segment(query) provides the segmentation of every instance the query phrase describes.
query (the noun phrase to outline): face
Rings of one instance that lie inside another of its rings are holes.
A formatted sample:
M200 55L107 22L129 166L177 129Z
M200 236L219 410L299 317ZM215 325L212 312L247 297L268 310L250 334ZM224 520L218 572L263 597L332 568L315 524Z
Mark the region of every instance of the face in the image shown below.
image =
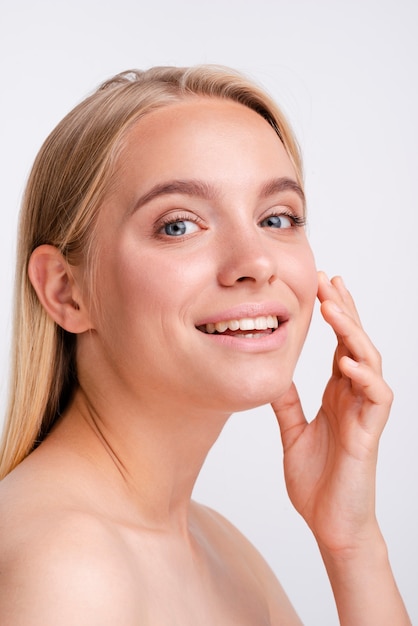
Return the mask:
M272 400L288 388L308 327L317 290L317 277L313 258L304 230L304 201L293 167L276 133L260 115L237 103L206 98L195 98L154 111L138 122L129 135L118 165L118 184L101 209L98 227L99 246L97 296L101 308L92 319L94 351L80 351L90 371L97 372L98 384L115 386L136 401L231 411L243 410Z

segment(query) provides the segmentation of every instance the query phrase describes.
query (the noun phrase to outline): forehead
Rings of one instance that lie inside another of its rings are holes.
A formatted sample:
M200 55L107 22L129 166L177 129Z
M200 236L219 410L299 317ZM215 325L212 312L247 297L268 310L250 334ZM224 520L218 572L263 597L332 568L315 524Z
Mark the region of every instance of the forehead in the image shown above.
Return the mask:
M212 167L233 158L234 164L247 167L250 161L263 161L288 168L286 174L297 176L283 145L277 134L267 121L257 113L245 106L230 100L205 97L194 97L180 102L163 107L147 114L134 125L126 137L124 150L125 156L133 156L132 163L140 162L143 167L159 165L159 169L170 166L179 169L193 165L202 171L206 165Z
M233 100L215 97L191 95L180 100L159 107L143 116L133 127L132 132L147 135L154 134L160 128L166 131L176 131L178 128L177 124L183 126L196 126L201 123L219 126L224 124L232 128L240 125L265 127L271 129L276 136L275 132L267 121L259 114L250 108Z
M141 197L146 197L153 189L166 186L174 181L197 181L211 190L211 194L232 203L245 204L260 194L260 189L269 185L274 179L285 178L298 183L298 177L291 161L279 137L267 121L254 111L243 105L232 101L205 97L192 97L186 100L165 106L147 114L134 124L126 136L116 161L111 191L101 210L121 204L130 215Z

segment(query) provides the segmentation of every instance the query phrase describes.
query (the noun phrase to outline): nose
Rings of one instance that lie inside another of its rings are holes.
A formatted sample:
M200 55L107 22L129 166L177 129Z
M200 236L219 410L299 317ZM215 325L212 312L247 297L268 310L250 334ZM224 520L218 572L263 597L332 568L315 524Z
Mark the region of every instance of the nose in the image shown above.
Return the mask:
M277 267L278 245L277 241L269 240L262 231L258 232L256 226L252 232L230 234L223 242L221 253L221 258L218 273L218 282L223 286L229 287L239 283L246 283L253 286L258 286L275 281L277 274Z

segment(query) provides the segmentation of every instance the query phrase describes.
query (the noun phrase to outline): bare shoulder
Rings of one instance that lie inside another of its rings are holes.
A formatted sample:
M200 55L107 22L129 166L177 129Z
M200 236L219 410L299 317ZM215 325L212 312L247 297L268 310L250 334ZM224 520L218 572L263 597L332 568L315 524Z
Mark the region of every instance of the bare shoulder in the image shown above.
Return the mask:
M27 485L23 488L19 480L6 479L0 483L0 623L10 626L46 626L60 624L64 626L88 626L122 623L128 625L138 624L137 603L133 606L132 584L116 534L101 520L80 511L51 506L48 497L32 497Z
M223 557L230 565L232 570L236 570L238 575L244 571L249 571L254 578L258 587L264 595L269 607L272 626L298 626L302 624L279 581L266 561L260 553L248 539L229 521L219 513L208 507L194 503L194 513L209 541L215 545Z

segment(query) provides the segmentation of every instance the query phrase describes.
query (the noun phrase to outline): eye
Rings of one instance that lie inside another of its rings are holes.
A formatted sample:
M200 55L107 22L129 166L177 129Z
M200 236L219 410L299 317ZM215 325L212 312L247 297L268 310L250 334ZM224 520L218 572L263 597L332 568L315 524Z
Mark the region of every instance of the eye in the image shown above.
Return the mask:
M283 214L279 215L271 215L260 222L260 226L278 229L284 229L291 228L295 223L294 219L290 216Z
M173 219L164 223L159 232L164 235L171 237L179 237L191 234L198 231L199 227L197 223L189 219Z

